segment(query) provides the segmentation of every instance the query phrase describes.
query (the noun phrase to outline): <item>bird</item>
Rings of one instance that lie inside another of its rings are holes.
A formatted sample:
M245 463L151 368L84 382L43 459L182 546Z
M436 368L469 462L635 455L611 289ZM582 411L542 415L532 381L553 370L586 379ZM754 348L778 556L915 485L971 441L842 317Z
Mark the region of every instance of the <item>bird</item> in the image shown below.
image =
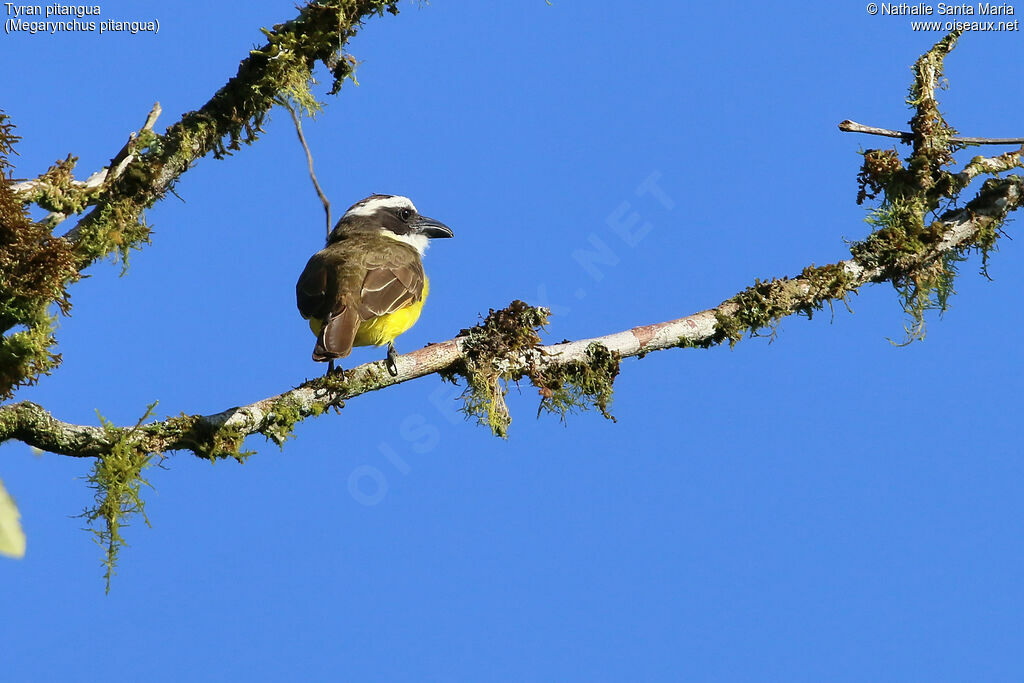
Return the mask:
M399 195L373 194L353 204L331 230L325 247L309 259L296 284L296 300L299 313L307 320L316 340L312 356L314 361L329 362L328 375L333 371L335 359L347 357L354 346L388 346L385 366L392 377L398 374L394 340L417 322L429 292L429 281L423 269L422 259L431 239L454 237L452 230L444 223L420 214L410 199Z

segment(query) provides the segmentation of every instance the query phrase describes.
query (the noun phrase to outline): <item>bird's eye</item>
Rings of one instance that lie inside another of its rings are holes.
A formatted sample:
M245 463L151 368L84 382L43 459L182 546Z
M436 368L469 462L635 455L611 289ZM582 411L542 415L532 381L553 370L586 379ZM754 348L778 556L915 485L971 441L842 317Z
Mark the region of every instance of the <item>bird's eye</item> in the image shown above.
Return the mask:
M402 208L399 213L400 218L404 221L408 221L412 217L413 213L410 209L406 208Z

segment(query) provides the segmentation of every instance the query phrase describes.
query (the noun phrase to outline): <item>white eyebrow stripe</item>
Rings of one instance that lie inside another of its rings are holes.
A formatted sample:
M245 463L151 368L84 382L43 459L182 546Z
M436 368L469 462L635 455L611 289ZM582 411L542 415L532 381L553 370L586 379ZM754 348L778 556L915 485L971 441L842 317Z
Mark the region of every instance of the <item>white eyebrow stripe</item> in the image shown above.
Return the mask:
M408 198L403 196L387 196L370 198L357 203L346 212L345 216L373 216L379 209L398 208L407 208L415 212L416 208L412 201Z

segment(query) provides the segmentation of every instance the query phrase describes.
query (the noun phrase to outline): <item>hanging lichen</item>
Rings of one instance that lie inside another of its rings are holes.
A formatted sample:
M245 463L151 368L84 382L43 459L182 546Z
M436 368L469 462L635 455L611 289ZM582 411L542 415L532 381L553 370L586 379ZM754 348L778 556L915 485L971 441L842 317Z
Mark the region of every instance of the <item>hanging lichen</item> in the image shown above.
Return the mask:
M100 414L99 419L110 444L108 452L94 459L92 472L87 477L88 484L94 491L94 505L84 511L80 516L85 518L96 541L104 550L105 583L108 594L112 578L115 573L120 550L126 544L121 530L129 525L124 520L133 515L140 515L147 526L151 525L145 514L145 505L141 495L142 486L152 486L142 476L142 471L152 463L153 454L140 447L135 437L143 422L152 416L156 403L148 405L145 413L133 428L117 428Z
M620 368L620 356L599 343L593 342L587 348L583 358L562 363L553 362L531 374L531 381L537 388L542 398L537 413L546 412L557 414L564 423L568 413L586 410L592 407L597 408L606 419L616 421L609 408L613 397L613 385Z
M511 419L505 400L508 382L517 380L527 374L527 354L541 343L537 332L547 324L549 313L546 309L534 307L516 299L505 309L491 310L483 322L472 328L461 330L463 356L458 362L440 373L442 377L454 383L456 375L464 377L466 387L462 396L464 403L463 412L469 417L475 417L480 424L487 425L496 436L506 439Z

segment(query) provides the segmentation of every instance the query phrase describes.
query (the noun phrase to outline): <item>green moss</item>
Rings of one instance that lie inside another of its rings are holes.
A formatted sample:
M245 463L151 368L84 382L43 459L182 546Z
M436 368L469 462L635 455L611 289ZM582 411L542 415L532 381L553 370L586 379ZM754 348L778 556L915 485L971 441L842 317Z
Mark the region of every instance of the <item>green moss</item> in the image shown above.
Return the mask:
M372 367L365 368L358 373L345 372L340 366L335 366L335 371L306 381L302 386L314 389L318 395L322 394L334 397L344 397L357 395L381 388L389 383L391 376ZM314 403L313 410L320 414L330 407L341 408L345 405L343 400L333 399L329 402Z
M340 395L347 394L352 388L350 379L346 378L344 371L336 371L308 381L307 385L313 387L314 389L328 393L332 395Z
M34 203L49 211L67 214L81 213L92 199L100 192L101 186L86 188L74 183L73 172L78 158L69 154L65 159L57 162L36 180L31 192L22 197L24 203Z
M169 418L153 432L154 437L168 443L173 443L175 448L185 448L192 451L196 456L214 462L221 459L231 458L241 463L256 452L241 450L248 433L236 426L223 426L216 428L200 415L187 415L183 413L177 417Z
M122 266L122 275L127 271L131 249L141 249L143 244L148 244L151 230L135 204L128 201L102 205L94 220L84 225L80 232L75 248L82 265L109 256L113 262L121 261Z
M466 388L462 396L464 403L462 411L469 417L476 417L478 424L487 426L495 436L507 439L511 418L505 398L508 390L507 381L502 381L502 375L496 372L490 373L471 371L465 374Z
M546 309L534 307L516 299L505 309L491 310L483 322L472 328L462 330L459 336L463 338L463 355L460 360L440 373L443 378L454 383L457 376L462 376L467 384L462 396L464 404L462 409L468 418L476 418L479 424L488 426L496 436L507 438L511 417L505 401L508 383L531 373L529 354L541 342L537 332L547 324L549 313Z
M0 336L0 396L11 397L17 387L35 384L40 376L49 374L60 364L61 356L51 351L57 342L54 336L55 318L42 310L34 312L41 317L29 324L26 329Z
M913 68L914 77L906 103L916 111L910 122L912 137L913 152L906 167L915 181L917 191L926 195L942 195L943 191L935 191L940 180L945 184L946 178L942 177L941 167L954 163L952 152L956 149L950 139L958 132L948 125L940 111L935 96L935 89L944 85L943 70L945 57L953 48L961 32L948 34L917 60Z
M126 544L121 530L128 526L124 518L140 514L146 525L150 525L144 509L145 505L141 495L142 485L152 486L141 474L152 462L152 455L138 446L135 437L143 422L152 416L156 403L152 403L134 428L124 429L116 427L100 415L100 420L110 446L108 451L94 460L93 469L86 479L94 492L94 505L81 514L86 520L97 542L104 550L104 561L106 590L109 594L111 580L115 573L120 549Z
M621 357L600 343L594 342L587 347L584 360L549 364L531 375L531 380L542 396L537 415L544 411L558 415L564 423L567 413L585 410L595 406L605 418L616 421L609 410L612 401L614 381L619 372Z
M913 69L914 77L907 102L916 111L910 121L912 152L902 164L894 150L870 150L864 153L864 161L859 178L858 203L882 194L879 205L871 209L867 221L874 229L866 239L851 246L851 252L860 266L881 271L879 278L890 280L898 293L900 302L909 319L903 344L924 337L926 312L932 310L945 311L953 294L959 264L972 249L982 253L982 272L986 274L989 254L995 249L1000 219L990 225L983 220L975 220L982 227L973 239L957 248L939 253L937 248L956 210L947 211L939 220L929 220L967 185L971 174L953 175L944 168L954 163L953 153L964 146L951 140L958 132L945 121L935 97L935 88L943 86L943 61L955 45L960 33L955 31L938 42L916 62ZM1020 161L1015 152L998 157L992 168L1009 168ZM984 206L985 187L968 206ZM976 158L969 163L973 173L983 170L983 160Z
M730 315L719 309L715 309L714 314L716 320L715 331L710 340L709 346L713 346L728 341L731 347L741 340L746 333L751 330L743 323L740 316Z
M674 348L691 349L707 349L722 342L720 341L716 342L710 337L703 337L697 341L685 336L680 336ZM638 358L643 356L638 356Z
M1009 190L1014 190L1018 196L1024 194L1024 178L1018 175L1012 175L1004 179L989 179L983 184L976 197L965 208L970 212L979 228L972 240L960 246L957 252L964 256L971 252L980 252L982 260L981 274L988 278L988 266L991 253L998 250L998 239L1005 235L1003 228L1010 208L1003 199ZM945 220L951 216L943 216ZM1020 164L1019 157L1016 163Z
M273 403L268 412L267 423L260 431L266 437L282 448L285 441L292 436L295 424L303 418L299 403L296 399L289 397L282 397ZM319 408L321 414L324 408Z
M968 252L976 250L982 254L982 272L987 275L988 256L996 247L1001 220L988 221L976 217L975 222L980 226L976 236L954 249L933 257L948 227L948 221L958 213L953 209L937 220L926 222L926 217L938 204L945 187L934 183L928 190L907 196L900 196L886 188L887 199L871 211L867 220L875 229L865 240L851 245L851 252L860 266L881 271L881 277L890 281L898 293L901 306L908 316L903 345L924 338L926 331L926 312L934 310L944 312L948 307L958 273L958 264L964 261ZM968 206L985 206L995 201L983 187L977 198Z
M858 175L858 186L857 203L861 204L867 199L873 199L902 180L903 167L898 154L896 150L871 150L862 152L864 159L861 169Z
M849 293L855 291L855 282L840 263L825 266L809 266L802 271L798 278L781 277L765 281L756 280L754 284L727 301L715 311L716 327L714 335L705 342L698 345L704 348L727 341L732 347L747 334L759 336L766 331L773 339L778 325L783 317L796 313L812 318L814 314L837 299L845 302Z
M68 243L52 236L46 226L32 221L22 203L15 195L8 182L11 166L9 161L18 139L9 120L0 110L0 333L5 333L0 339L0 398L10 398L18 387L34 383L40 375L47 374L59 364L60 356L52 351L56 342L54 335L55 316L50 312L51 304L55 304L58 310L65 314L71 309L66 287L78 278L73 255ZM53 177L66 171L59 169L53 171ZM10 332L15 326L24 326L22 330Z

